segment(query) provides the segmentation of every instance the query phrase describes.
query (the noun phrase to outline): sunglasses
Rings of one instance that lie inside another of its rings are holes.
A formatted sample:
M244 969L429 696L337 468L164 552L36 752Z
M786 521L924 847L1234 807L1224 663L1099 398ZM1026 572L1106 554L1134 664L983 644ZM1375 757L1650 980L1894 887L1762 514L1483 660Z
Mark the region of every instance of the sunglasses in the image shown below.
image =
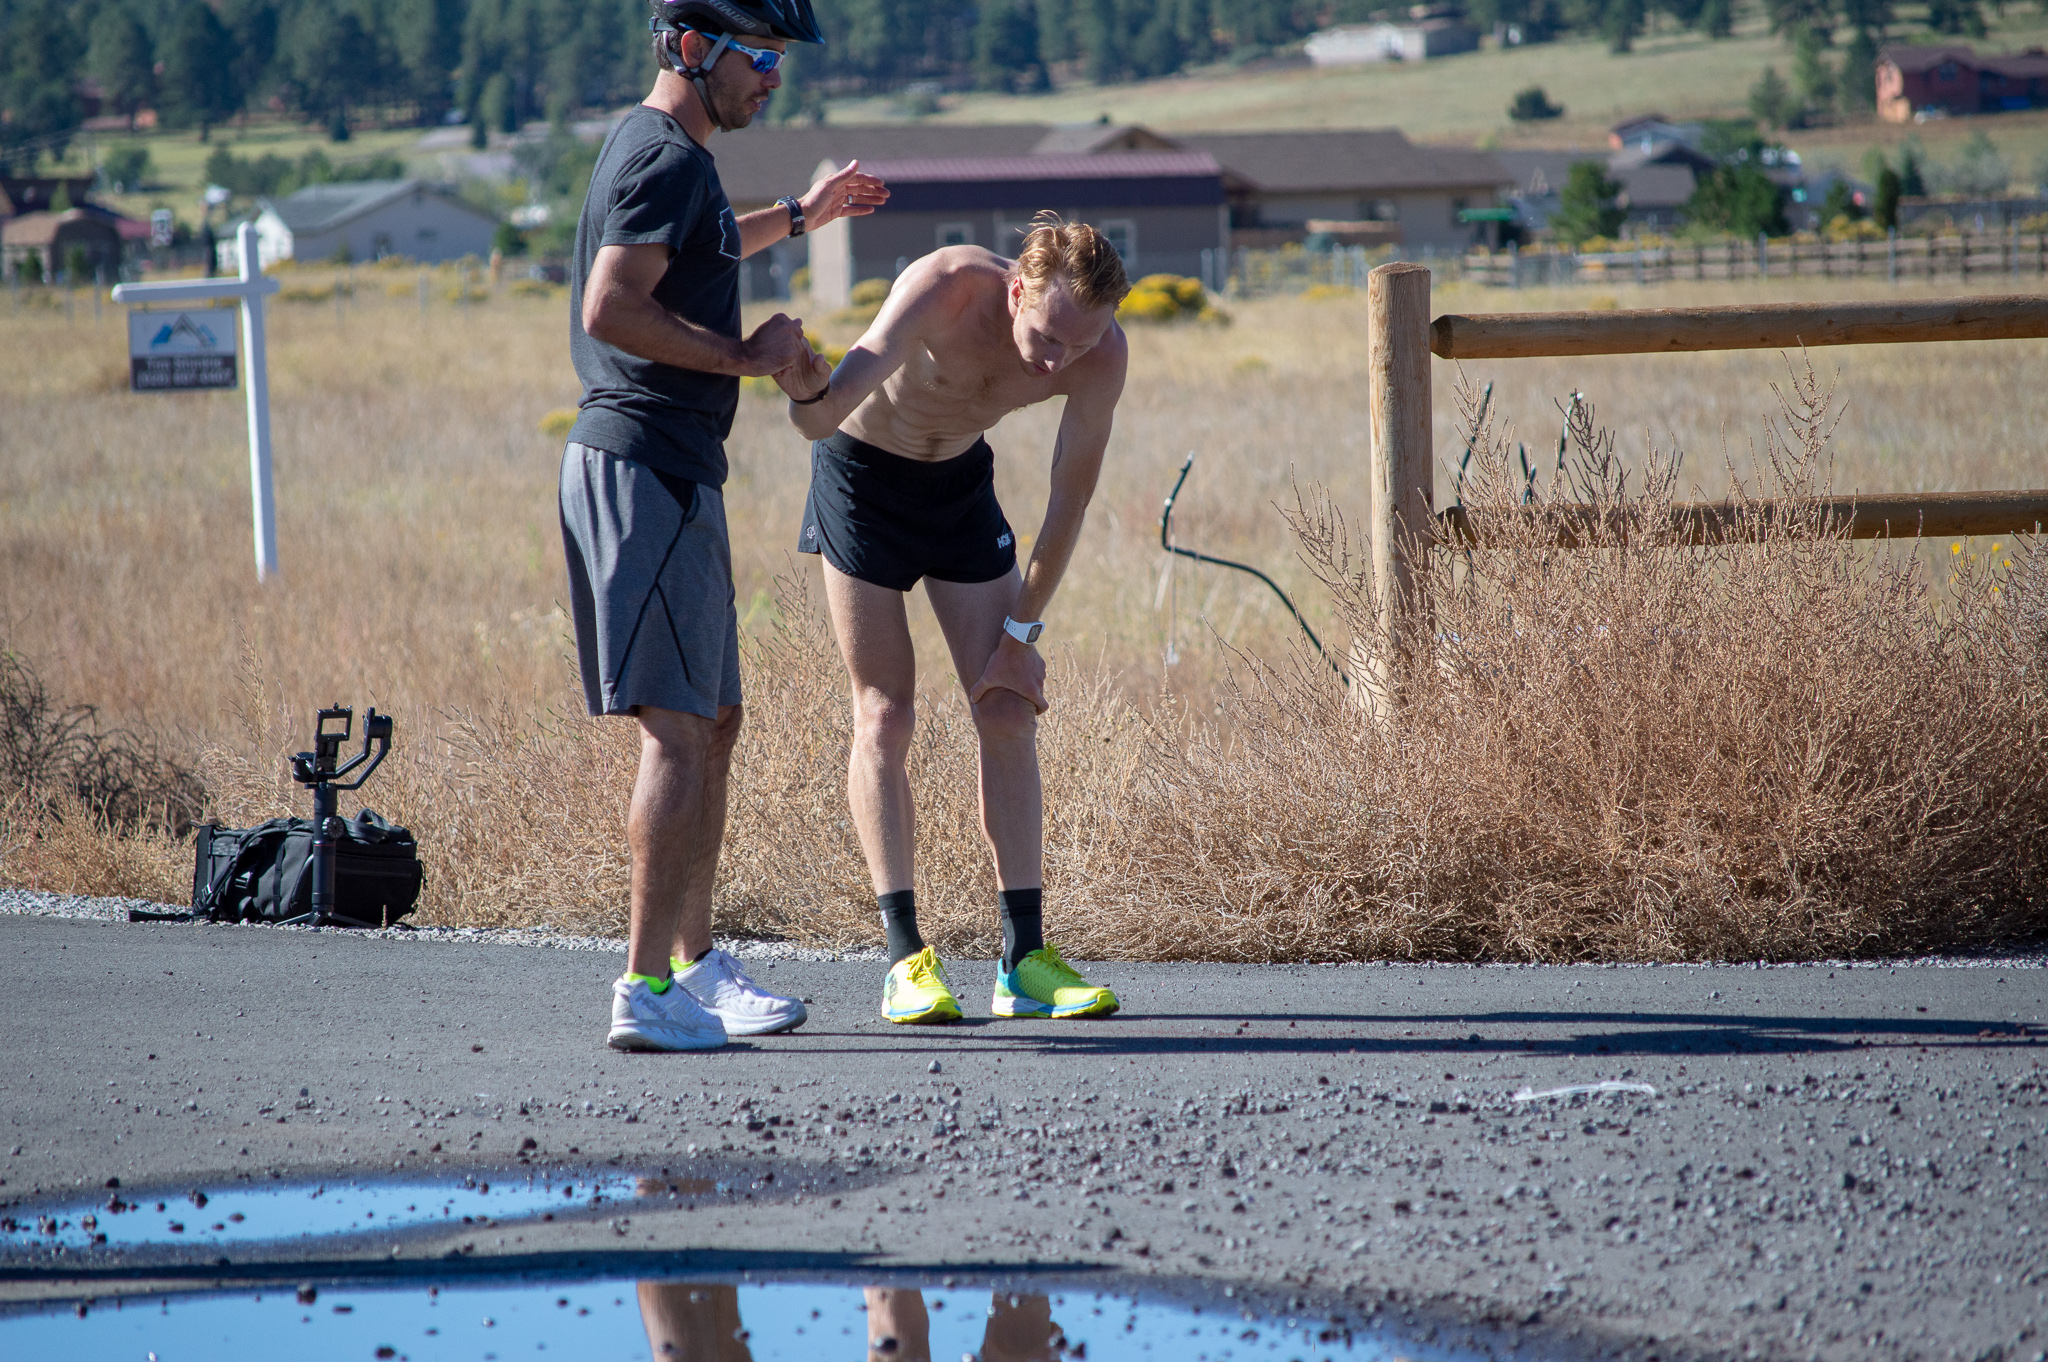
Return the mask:
M776 70L787 54L783 52L770 49L750 47L733 39L728 35L720 35L712 50L702 65L702 69L707 71L716 64L723 52L728 49L739 53L748 58L752 69L759 74L767 74Z
M753 71L764 75L775 71L786 57L786 52L769 49L751 47L736 41L727 40L727 47L749 58Z

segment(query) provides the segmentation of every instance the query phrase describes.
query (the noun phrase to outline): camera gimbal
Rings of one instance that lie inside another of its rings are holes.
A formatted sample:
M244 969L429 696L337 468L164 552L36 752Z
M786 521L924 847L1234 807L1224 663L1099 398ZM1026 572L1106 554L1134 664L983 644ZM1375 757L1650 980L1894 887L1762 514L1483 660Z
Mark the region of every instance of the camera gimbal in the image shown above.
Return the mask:
M393 720L371 708L364 714L363 749L344 764L337 765L343 744L349 741L353 718L353 708L336 706L317 712L314 751L297 753L291 760L293 780L311 787L313 799L313 827L311 911L286 920L287 924L327 925L333 923L356 926L364 925L335 912L336 888L335 840L340 831L336 793L361 788L389 752ZM369 765L352 782L340 780L367 761ZM339 723L339 731L330 731L330 723Z

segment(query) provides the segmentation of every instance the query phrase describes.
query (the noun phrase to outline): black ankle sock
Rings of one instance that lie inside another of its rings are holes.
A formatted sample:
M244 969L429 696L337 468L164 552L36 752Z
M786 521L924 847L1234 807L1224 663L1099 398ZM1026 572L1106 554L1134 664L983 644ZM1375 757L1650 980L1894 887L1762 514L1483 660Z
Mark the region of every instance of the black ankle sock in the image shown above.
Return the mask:
M1042 888L1001 890L999 894L999 909L1004 940L1003 967L1005 971L1013 970L1025 955L1045 945L1042 929Z
M914 890L900 890L878 896L878 904L887 936L887 948L892 965L921 951L926 947L917 929Z

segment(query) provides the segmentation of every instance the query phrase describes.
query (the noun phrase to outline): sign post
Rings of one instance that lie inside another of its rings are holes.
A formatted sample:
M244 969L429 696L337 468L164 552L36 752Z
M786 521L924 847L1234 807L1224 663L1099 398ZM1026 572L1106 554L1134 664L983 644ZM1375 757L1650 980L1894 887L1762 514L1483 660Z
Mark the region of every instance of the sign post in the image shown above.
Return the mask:
M113 302L131 304L171 303L234 299L240 303L248 420L255 552L259 581L276 575L277 563L263 299L280 288L279 282L261 275L254 223L243 223L238 232L239 278L120 284L112 291ZM206 335L210 331L200 317L227 317L223 312L183 314L165 327L138 329L131 315L131 380L138 391L174 391L191 388L232 386L234 379L233 336ZM153 343L166 328L172 333L155 352L134 347L139 333ZM163 375L163 382L144 381L145 373ZM219 382L224 362L226 382Z

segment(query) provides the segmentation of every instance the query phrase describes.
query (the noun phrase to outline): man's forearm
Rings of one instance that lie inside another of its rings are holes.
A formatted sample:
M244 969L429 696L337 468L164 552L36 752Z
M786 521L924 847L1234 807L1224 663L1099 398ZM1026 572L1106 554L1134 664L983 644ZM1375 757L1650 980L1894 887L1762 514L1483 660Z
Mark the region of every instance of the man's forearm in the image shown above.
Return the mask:
M779 203L746 215L737 219L743 258L749 257L770 246L789 237L792 223L788 210Z
M1071 561L1085 519L1086 499L1074 505L1063 505L1055 496L1033 546L1013 618L1026 622L1043 619Z
M593 337L638 357L684 369L725 375L744 375L749 371L743 342L674 315L648 297L619 296L601 311L599 325L590 329Z

